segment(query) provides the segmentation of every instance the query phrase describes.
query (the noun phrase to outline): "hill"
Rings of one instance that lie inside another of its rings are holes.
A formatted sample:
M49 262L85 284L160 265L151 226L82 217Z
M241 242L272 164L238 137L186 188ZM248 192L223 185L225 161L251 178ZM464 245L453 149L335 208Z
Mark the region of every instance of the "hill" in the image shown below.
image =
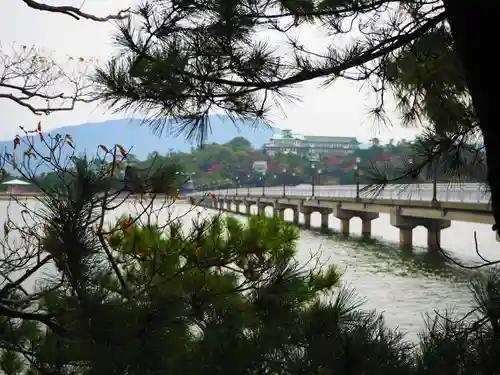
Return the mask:
M73 126L67 126L52 130L50 134L54 135L58 133L63 135L68 134L72 137L76 145L77 154L85 153L89 155L94 154L99 144L111 146L119 143L128 149L140 159L145 159L150 152L157 151L161 154L165 154L171 151L189 152L192 147L199 146L188 141L182 136L176 137L164 135L160 136L153 134L152 130L139 119L120 119L94 123L89 123ZM226 143L235 137L241 136L249 140L254 148L261 148L267 142L276 130L262 123L257 125L240 121L235 124L228 118L217 116L210 116L210 132L207 138L207 143ZM10 140L0 142L1 149L11 154L14 143Z
M77 154L85 153L89 155L95 154L98 145L102 144L110 146L117 144L121 144L140 159L145 159L150 152L157 151L162 155L172 151L190 152L191 148L199 146L186 140L183 136L176 137L164 135L160 136L153 134L152 130L139 119L120 119L94 123L89 123L73 126L67 126L55 129L49 132L52 135L58 134L71 136L75 142ZM210 131L206 143L226 143L235 137L241 136L249 140L253 147L260 148L267 142L276 130L262 123L257 125L247 122L239 121L234 124L230 119L219 116L210 116ZM0 142L1 149L8 153L12 153L14 143L10 140ZM46 168L39 168L38 173L43 172Z

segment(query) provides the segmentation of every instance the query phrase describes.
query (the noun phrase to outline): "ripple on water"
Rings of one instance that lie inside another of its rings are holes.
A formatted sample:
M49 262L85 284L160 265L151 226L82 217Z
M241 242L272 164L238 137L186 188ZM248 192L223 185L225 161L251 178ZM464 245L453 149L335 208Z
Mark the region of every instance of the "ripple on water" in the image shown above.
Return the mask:
M435 310L442 310L453 307L460 314L468 312L471 304L471 296L467 286L469 274L455 266L439 253L431 253L419 247L410 251L403 251L393 244L379 239L365 240L354 238L347 240L341 238L338 234L324 235L318 234L313 231L302 231L298 248L305 254L314 249L321 248L321 257L324 262L334 264L344 270L343 281L354 288L360 296L365 298L365 307L383 312L389 325L407 332L409 337L414 338L424 327L424 320L427 314L433 314Z

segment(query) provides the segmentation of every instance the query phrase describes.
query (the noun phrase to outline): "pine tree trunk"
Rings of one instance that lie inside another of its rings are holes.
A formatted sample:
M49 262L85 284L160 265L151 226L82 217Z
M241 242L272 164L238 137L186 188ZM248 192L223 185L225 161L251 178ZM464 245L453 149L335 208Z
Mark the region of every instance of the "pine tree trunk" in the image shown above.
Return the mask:
M479 119L486 152L488 173L487 178L491 192L491 200L495 223L494 229L500 234L500 132L496 133L497 120L495 116L494 110L498 87L496 84L498 76L496 69L497 61L493 56L496 51L496 30L498 7L496 1L486 0L473 1L469 0L443 0L455 45L462 62L466 78L476 112Z

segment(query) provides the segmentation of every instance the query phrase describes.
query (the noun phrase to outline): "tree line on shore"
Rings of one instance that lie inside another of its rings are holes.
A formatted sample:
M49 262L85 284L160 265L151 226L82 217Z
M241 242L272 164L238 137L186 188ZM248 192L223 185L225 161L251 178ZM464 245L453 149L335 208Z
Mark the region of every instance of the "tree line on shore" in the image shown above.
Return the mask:
M403 175L410 165L418 162L417 150L418 140L414 141L403 140L397 143L392 141L382 145L377 138L373 138L370 147L354 151L351 155L342 157L325 154L313 163L308 157L295 154L281 154L269 155L262 149L254 149L249 141L241 137L237 137L225 144L208 144L198 148L194 148L189 152L171 152L165 155L152 151L145 160L141 160L132 154L128 155L126 165L121 172L115 174L115 186L123 186L127 180L133 189L132 179L140 179L141 173L169 165L177 165L179 169L179 182L185 182L191 179L195 189L233 188L237 186L244 187L311 184L313 179L317 185L355 184L357 177L354 167L358 157L360 161L359 181L364 184L377 184L377 174L382 173L387 177L394 178ZM464 167L459 175L447 175L448 166L443 162L437 169L436 178L437 182L475 182L485 180L479 177L481 169L469 170ZM395 180L394 183L411 183L431 181L434 177L432 165L428 166L416 175ZM57 172L49 172L39 176L38 183L46 185L58 180ZM268 168L265 173L254 171L254 162L266 162ZM102 168L104 163L97 158L91 161L94 168Z

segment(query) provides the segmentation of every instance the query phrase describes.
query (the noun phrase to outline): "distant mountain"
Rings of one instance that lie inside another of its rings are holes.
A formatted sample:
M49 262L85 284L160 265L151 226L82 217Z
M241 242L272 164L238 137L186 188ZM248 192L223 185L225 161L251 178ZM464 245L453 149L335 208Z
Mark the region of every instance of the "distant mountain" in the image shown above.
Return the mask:
M189 152L192 147L199 146L188 141L181 135L177 137L155 135L150 127L139 119L120 119L94 123L89 123L73 126L67 126L51 130L50 134L70 135L75 142L77 154L85 153L89 155L94 155L100 143L111 147L116 144L121 144L140 159L145 159L152 151L157 151L161 154L165 154L171 151ZM230 119L219 116L210 116L210 129L206 143L226 143L238 136L246 138L255 148L259 148L269 141L273 133L278 130L261 123L256 124L240 121L233 123ZM1 150L12 154L14 143L10 140L0 142ZM42 173L45 168L37 170ZM21 151L26 147L20 146ZM68 155L70 150L68 146Z
M131 153L135 155L140 159L145 159L152 151L157 151L161 154L165 154L171 150L185 152L189 152L192 147L197 147L198 145L186 141L182 135L178 137L160 136L155 135L150 128L139 119L120 119L94 123L87 123L79 125L60 127L49 132L53 135L58 134L64 135L69 134L74 140L77 153L95 154L98 145L103 144L111 147L115 144L121 144L127 149L132 148ZM269 141L273 133L277 130L262 123L257 125L240 121L235 124L228 118L220 116L210 116L210 130L206 143L226 143L235 137L241 136L249 140L253 147L259 148ZM1 149L12 153L13 142L9 140L0 142Z

